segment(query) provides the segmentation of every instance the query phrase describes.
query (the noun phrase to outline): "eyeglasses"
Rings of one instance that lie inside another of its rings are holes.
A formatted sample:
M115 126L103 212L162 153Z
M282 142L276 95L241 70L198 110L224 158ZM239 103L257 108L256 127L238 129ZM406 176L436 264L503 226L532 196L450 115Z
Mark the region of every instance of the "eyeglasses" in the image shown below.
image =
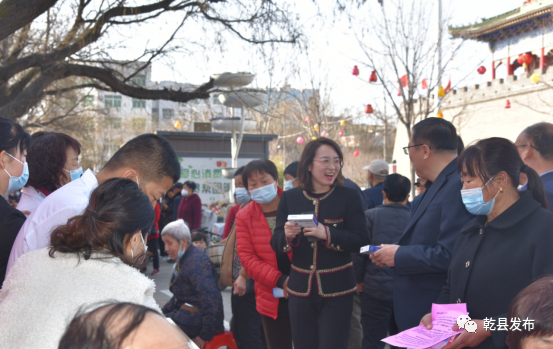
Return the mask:
M332 165L336 168L341 169L343 166L343 162L341 159L337 159L332 161L329 160L331 159L323 159L317 160L319 159L315 159L312 161L317 161L322 163L322 165L324 168L328 168L332 166Z
M518 149L518 147L523 147L529 145L537 151L539 152L539 149L534 146L530 144L526 143L527 144L515 145Z
M425 144L418 144L416 145L404 147L403 148L405 155L409 155L409 148L414 147L421 146ZM428 145L429 149L433 149L429 146Z

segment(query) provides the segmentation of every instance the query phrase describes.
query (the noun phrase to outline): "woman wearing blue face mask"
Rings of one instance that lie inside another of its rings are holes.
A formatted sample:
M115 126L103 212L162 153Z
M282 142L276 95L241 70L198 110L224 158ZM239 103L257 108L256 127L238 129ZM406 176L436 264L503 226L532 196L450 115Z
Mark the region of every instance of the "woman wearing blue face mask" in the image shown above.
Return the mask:
M29 174L26 159L27 150L30 140L30 135L24 131L20 125L9 119L0 117L0 165L2 168L0 171L0 225L1 229L0 240L0 287L5 277L7 263L12 246L18 233L26 218L24 214L9 205L3 196L8 192L20 190L26 184Z
M21 199L17 207L19 211L32 213L43 200L54 191L62 186L79 179L83 172L79 164L79 155L81 151L81 146L79 142L73 138L65 134L56 132L36 132L31 137L31 144L27 151L27 160L29 168L29 179L22 192Z
M270 241L276 225L276 218L277 210L283 190L278 187L278 171L274 163L265 159L249 162L242 175L244 184L253 200L248 205L238 212L236 219L236 234L238 255L243 266L248 275L255 281L256 310L261 314L264 331L268 349L292 349L292 338L288 306L287 283L291 264L289 256L284 253L276 254L271 248ZM284 298L275 298L273 291L274 287L284 289Z
M520 291L542 276L553 272L553 235L551 231L553 224L553 213L548 210L543 183L536 172L524 164L512 142L502 138L488 138L467 147L458 159L458 171L463 182L462 199L468 211L477 216L463 227L454 247L446 285L436 303L466 303L469 315L477 325L476 333L463 332L447 348L456 349L465 347L488 348L506 348L505 338L512 325L507 320L510 303ZM528 190L517 191L521 172L528 177ZM421 322L431 328L432 316L428 313ZM484 329L484 322L491 326L491 331Z
M67 326L67 322L81 307L110 299L141 304L161 312L153 297L155 283L137 270L144 264L146 247L145 240L155 218L150 200L132 179L112 178L99 185L91 194L89 203L81 214L70 218L66 223L58 226L51 233L51 247L28 252L19 258L9 272L0 293L0 340L3 346L11 348L56 348Z

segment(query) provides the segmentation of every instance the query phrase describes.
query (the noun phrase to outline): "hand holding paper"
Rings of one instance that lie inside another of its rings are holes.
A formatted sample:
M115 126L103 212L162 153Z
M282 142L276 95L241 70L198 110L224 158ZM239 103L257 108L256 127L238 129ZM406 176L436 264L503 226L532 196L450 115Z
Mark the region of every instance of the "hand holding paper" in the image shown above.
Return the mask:
M467 315L466 306L463 302L458 304L432 304L431 329L428 329L423 322L427 322L429 313L426 315L420 325L384 339L382 341L394 346L416 349L424 349L429 348L463 331L463 330L452 331L452 328L456 323L458 317L463 314Z

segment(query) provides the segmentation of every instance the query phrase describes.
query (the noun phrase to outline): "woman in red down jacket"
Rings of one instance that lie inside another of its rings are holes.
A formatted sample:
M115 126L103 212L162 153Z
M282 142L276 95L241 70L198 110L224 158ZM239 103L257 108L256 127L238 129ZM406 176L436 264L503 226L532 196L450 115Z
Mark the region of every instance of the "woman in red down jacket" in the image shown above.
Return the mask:
M190 230L198 229L201 225L202 215L202 205L200 197L196 194L193 193L196 189L196 183L190 181L186 181L183 185L182 195L182 199L180 201L178 209L177 219L183 219L187 224Z
M292 349L292 338L288 306L287 284L291 266L291 253L274 253L270 243L276 224L276 213L282 192L282 189L278 187L278 170L270 160L261 159L250 162L245 168L243 174L243 181L253 201L239 211L236 217L236 227L237 249L240 260L247 273L255 282L256 306L258 311L262 316L262 321L268 349ZM274 298L273 291L274 287L282 288L284 292L284 298Z

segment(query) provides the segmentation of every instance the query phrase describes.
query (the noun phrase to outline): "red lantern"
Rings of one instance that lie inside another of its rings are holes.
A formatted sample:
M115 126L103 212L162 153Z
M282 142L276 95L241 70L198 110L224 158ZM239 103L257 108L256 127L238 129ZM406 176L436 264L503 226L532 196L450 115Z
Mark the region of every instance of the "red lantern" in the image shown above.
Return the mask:
M482 75L486 72L486 68L484 66L480 66L477 70L477 72L481 75Z
M511 108L510 100L508 99L507 98L505 108L507 109Z
M355 65L353 69L352 75L358 76L359 74L359 70L357 65Z
M302 144L304 141L303 137L299 136L301 137L298 137L296 141L297 141L298 144Z
M527 53L523 54L522 54L517 58L517 62L522 65L523 64L528 64L532 63L533 59L532 55Z
M344 135L344 131L343 130L339 130L338 135L339 137L343 137Z
M369 103L366 107L365 113L368 114L372 114L374 111L371 105Z
M377 82L377 78L376 71L373 70L370 76L369 81L370 82Z
M357 150L356 149L353 153L353 154L355 157L359 156L360 152Z

